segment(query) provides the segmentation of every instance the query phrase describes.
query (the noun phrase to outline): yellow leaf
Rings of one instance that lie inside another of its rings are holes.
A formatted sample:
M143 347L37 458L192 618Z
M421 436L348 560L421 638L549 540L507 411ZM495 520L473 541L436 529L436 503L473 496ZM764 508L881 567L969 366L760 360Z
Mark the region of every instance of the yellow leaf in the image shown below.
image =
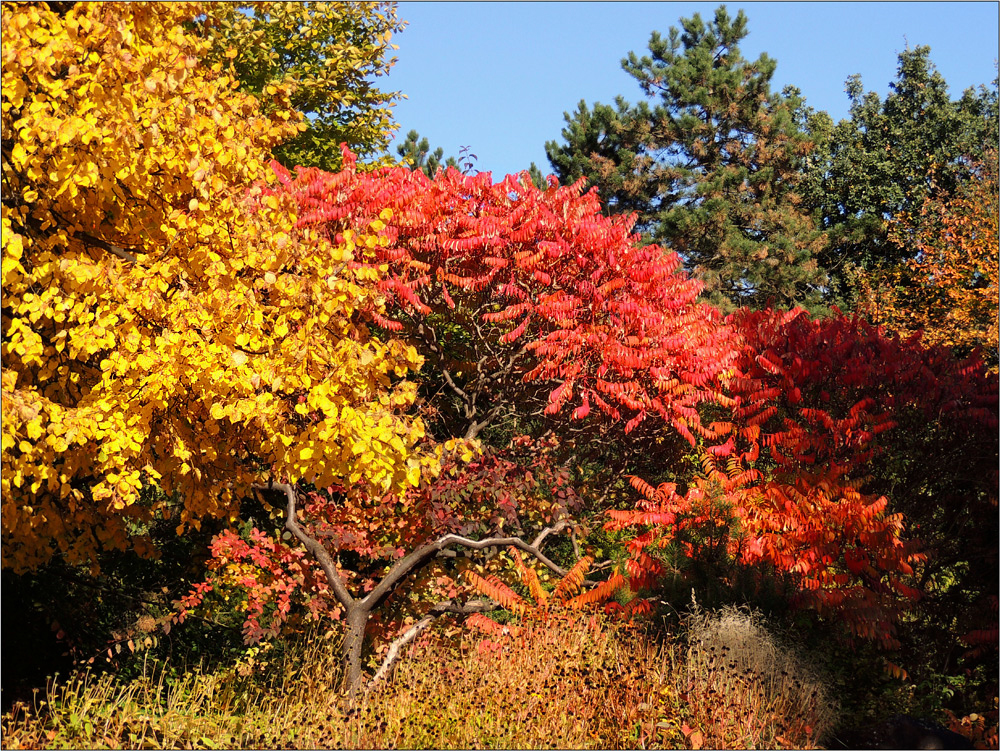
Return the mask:
M23 167L28 160L28 156L22 144L17 142L12 149L12 160L15 166L19 169ZM6 84L6 79L4 83Z
M388 377L402 350L366 342L357 313L369 307L380 270L361 280L345 266L356 237L348 230L339 242L317 231L298 228L294 204L269 167L270 149L312 126L289 106L290 87L265 76L266 104L238 90L222 65L253 45L236 26L212 43L188 31L191 8L184 4L76 4L73 14L58 15L40 3L4 5L4 129L16 109L7 156L16 175L9 188L21 202L4 208L2 231L5 326L3 374L3 526L5 562L17 568L37 565L59 550L70 565L90 564L102 550L139 543L125 537L124 513L138 524L160 508L133 504L147 479L178 499L179 529L197 528L205 514L232 517L234 488L270 476L303 474L303 465L329 483L355 481L396 493L421 470L411 446L416 436L401 385ZM320 43L318 51L335 62L335 76L303 76L298 86L327 95L363 95L340 82L366 51L342 55ZM374 5L339 8L318 4L308 10L332 23L371 21L377 34L393 22L374 22ZM386 122L356 98L361 142L387 138ZM89 247L79 239L81 228L140 259ZM208 3L203 11L237 21L244 17L236 7ZM367 233L382 233L392 212L384 208ZM199 65L211 43L220 65ZM275 344L250 364L246 349ZM304 17L296 5L287 15L299 27ZM365 372L358 374L357 356L367 349ZM340 161L339 149L333 144L319 148Z
M419 485L421 477L421 474L419 466L411 466L407 472L406 479L409 484L415 487Z

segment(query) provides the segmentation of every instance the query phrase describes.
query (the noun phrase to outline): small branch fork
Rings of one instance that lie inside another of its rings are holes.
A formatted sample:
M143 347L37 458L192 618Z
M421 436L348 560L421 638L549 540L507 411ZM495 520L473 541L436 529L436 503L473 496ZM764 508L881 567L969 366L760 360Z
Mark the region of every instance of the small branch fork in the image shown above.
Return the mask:
M513 547L532 556L559 576L565 576L567 572L542 553L540 547L547 537L571 526L566 519L543 529L530 544L518 537L492 537L476 540L454 534L447 534L420 547L394 564L374 589L361 599L352 596L332 557L323 545L304 531L297 519L297 490L289 482L252 486L255 491L274 491L283 493L287 500L285 526L303 545L322 568L335 598L344 609L347 625L343 656L345 667L348 701L353 701L361 682L361 656L365 627L373 610L381 604L401 581L453 545L478 550L496 547ZM368 691L386 679L399 659L403 648L414 640L439 617L446 614L468 614L486 612L497 609L499 605L491 600L476 600L463 603L447 600L433 605L426 614L392 642L388 654L369 685Z

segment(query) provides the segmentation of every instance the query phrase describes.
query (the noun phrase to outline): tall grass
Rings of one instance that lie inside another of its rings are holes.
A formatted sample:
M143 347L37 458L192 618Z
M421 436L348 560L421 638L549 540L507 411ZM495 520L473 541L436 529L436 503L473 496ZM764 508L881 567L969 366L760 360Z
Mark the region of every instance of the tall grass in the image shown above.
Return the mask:
M765 628L760 616L730 606L713 613L695 613L687 618L688 652L684 670L687 692L687 705L693 716L699 717L705 743L711 748L759 748L816 747L825 736L833 730L837 716L836 704L818 675L786 644L782 644Z
M413 648L386 685L348 710L336 690L341 675L335 642L316 634L254 674L245 664L223 674L190 670L173 680L164 669L147 670L139 679L120 686L111 675L83 675L51 684L33 707L20 705L2 718L4 748L275 748L556 748L815 747L834 719L821 684L775 643L759 623L744 613L725 612L693 621L688 645L653 639L641 629L610 625L594 617L576 616L526 623L517 638L494 643L467 632L456 641L434 636Z

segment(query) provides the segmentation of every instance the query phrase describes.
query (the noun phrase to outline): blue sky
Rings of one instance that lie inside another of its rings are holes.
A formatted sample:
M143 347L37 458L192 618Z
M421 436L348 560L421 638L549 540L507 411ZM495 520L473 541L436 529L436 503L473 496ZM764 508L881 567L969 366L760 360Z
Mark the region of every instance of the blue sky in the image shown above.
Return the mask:
M612 103L617 94L635 103L642 95L635 81L620 69L620 60L630 51L645 54L651 31L666 32L697 11L706 19L712 18L717 2L404 2L398 3L398 16L409 24L396 38L398 62L378 86L408 95L394 110L399 127L391 151L411 128L453 156L466 144L478 156L477 169L494 172L494 179L527 168L533 160L546 175L550 169L543 143L560 139L564 112L573 112L579 101ZM896 72L898 53L907 46L930 45L932 60L948 83L952 97L957 99L965 88L994 81L998 54L998 2L728 2L727 7L733 17L741 7L748 17L749 36L740 44L744 57L753 60L764 51L779 63L771 85L776 91L789 84L799 87L811 107L829 112L835 121L848 115L849 101L843 89L848 76L859 72L865 87L884 96Z

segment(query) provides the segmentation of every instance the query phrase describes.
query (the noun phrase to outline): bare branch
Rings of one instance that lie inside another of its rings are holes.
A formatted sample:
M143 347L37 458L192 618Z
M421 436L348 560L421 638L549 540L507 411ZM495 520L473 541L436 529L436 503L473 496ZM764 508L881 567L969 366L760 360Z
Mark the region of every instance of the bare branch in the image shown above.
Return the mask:
M447 368L442 367L441 371L452 391L466 402L467 413L471 405L469 396L465 391L455 384Z
M104 250L111 253L128 262L138 264L138 258L134 255L121 247L108 243L101 239L82 231L74 233L86 243L90 245ZM67 220L54 210L50 212L66 225L73 225Z
M490 537L479 541L453 534L447 534L430 543L426 544L398 561L378 584L360 603L364 607L373 608L386 597L401 580L436 556L438 552L451 545L456 545L477 550L495 547L514 547L529 554L558 575L565 576L566 571L543 554L538 546L549 535L566 527L569 523L564 520L542 531L536 539L536 544L530 544L518 537Z
M384 661L369 683L367 689L369 693L379 684L387 678L399 660L403 649L412 642L439 617L447 613L468 614L487 612L498 609L499 604L491 600L476 600L461 604L448 600L434 605L425 616L411 626L391 643Z
M449 370L445 365L445 351L439 343L436 330L424 321L422 321L416 325L415 333L429 348L437 356L440 370L444 377L448 386L462 401L465 407L466 417L471 417L475 414L474 397L470 397L468 393L455 383Z
M298 523L296 513L296 492L292 484L282 483L272 483L268 485L253 485L254 490L274 490L285 493L287 500L285 527L302 543L323 569L329 584L340 604L349 609L353 607L355 603L336 567L335 563L323 545L305 533Z
M108 243L101 239L82 231L77 231L74 235L87 244L105 250L130 263L138 264L138 258L134 255L121 247ZM39 221L32 217L27 217L27 223L34 229L40 229L41 225ZM73 223L67 220L54 210L50 212L61 222L66 225L71 226Z
M469 440L476 438L481 430L489 424L494 417L502 411L506 404L499 404L491 408L481 421L471 421L463 437L464 439Z
M569 522L565 519L560 521L551 527L548 527L542 530L532 543L532 547L539 548L543 541L551 534L559 532L569 526Z

